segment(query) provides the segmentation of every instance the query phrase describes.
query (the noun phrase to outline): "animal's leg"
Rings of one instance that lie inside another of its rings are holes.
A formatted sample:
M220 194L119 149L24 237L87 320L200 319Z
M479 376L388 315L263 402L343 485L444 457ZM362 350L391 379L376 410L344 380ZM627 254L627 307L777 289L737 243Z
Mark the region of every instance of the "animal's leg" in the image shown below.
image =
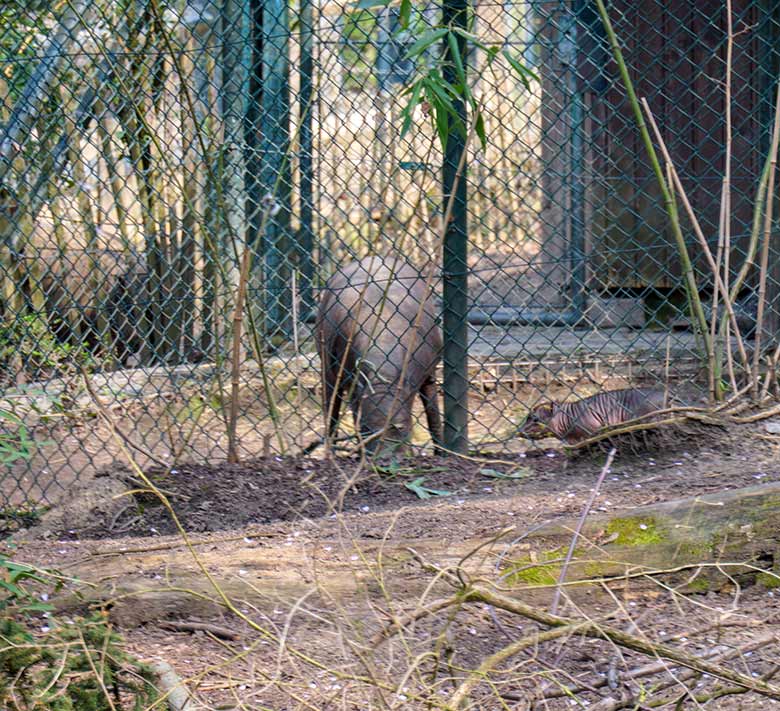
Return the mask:
M426 416L427 424L430 433L433 440L435 454L440 455L444 452L441 450L442 440L442 425L438 403L437 391L437 387L435 379L431 375L423 384L420 389L420 395Z

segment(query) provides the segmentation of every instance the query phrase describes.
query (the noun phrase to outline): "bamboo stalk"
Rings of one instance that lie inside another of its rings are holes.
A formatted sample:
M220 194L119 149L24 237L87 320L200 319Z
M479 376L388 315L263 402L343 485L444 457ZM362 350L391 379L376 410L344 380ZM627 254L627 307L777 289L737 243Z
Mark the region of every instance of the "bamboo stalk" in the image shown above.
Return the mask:
M152 144L152 133L146 122L145 111L131 99L134 93L124 86L125 92L119 113L120 122L125 128L123 134L134 174L144 240L144 250L147 258L146 269L148 284L146 290L150 305L157 299L154 292L152 274L156 273L155 245L157 228L154 219L154 191L149 179L150 160L147 152L141 148ZM138 326L142 344L139 356L142 363L146 365L154 351L154 319L150 317L151 309L145 307L140 310L140 322ZM129 72L131 86L136 89L139 70L137 66L131 68Z
M301 366L299 336L299 321L297 269L293 269L291 276L293 331L294 359L294 379L296 390L296 408L299 419L299 426L296 441L297 447L302 448L302 443L301 439L303 435L304 419L302 402L301 381Z
M2 275L1 287L2 291L3 321L4 327L11 329L24 312L24 298L18 286L22 281L22 275L12 251L7 245L0 243L0 271ZM24 381L23 366L21 353L17 348L10 354L8 366L9 376L8 382L4 378L1 385L6 386L12 382L20 386Z
M231 378L231 399L227 434L228 442L227 462L234 463L239 462L237 447L236 435L238 414L240 375L241 345L241 337L246 286L251 262L251 245L245 244L241 263L233 316Z
M643 97L642 104L655 135L663 156L669 166L676 190L679 194L691 222L694 232L698 239L715 279L723 291L724 285L719 270L716 265L710 249L694 211L674 165L664 140L647 101ZM750 373L750 363L741 336L732 304L733 299L729 298L724 300L727 313L726 317L730 319L735 332L739 350L747 373Z
M731 175L732 153L732 96L733 50L734 39L733 24L732 0L726 0L727 28L727 50L725 84L725 129L726 133L725 160L722 195L722 219L723 267L724 299L729 297L728 287L730 276L731 226ZM733 362L729 360L731 350L728 331L726 335L727 362L732 379L732 386L734 391L738 388L733 380ZM715 305L712 316L713 326L716 319L717 309Z
M616 62L646 150L658 183L671 224L684 276L691 318L697 323L700 334L703 340L707 357L711 360L712 346L693 268L680 225L679 216L674 205L672 196L645 122L641 108L615 33L604 4L604 0L596 0L600 15Z
M723 391L720 385L721 359L722 343L716 340L716 335L724 336L722 331L718 332L716 327L718 322L717 314L718 300L721 283L725 284L719 277L724 245L724 227L726 203L725 194L725 177L722 184L717 250L713 270L713 274L715 283L713 291L710 329L710 335L716 355L716 367L710 370L709 377L711 395L713 400L719 400ZM723 291L724 301L730 301L728 291Z
M766 155L755 197L750 239L746 256L740 269L731 286L729 297L731 302L735 301L742 286L754 262L758 250L762 219L767 196L767 187L771 168L777 152L770 151ZM777 104L780 100L780 80L779 82L776 100L775 119L775 125L778 121L778 109ZM720 333L724 333L728 314L723 314L720 321Z
M764 230L759 271L759 296L756 321L756 330L754 343L753 364L754 386L753 391L754 397L758 397L759 370L762 332L766 295L766 285L768 269L768 262L774 200L774 189L778 147L780 143L780 79L778 79L778 90L770 155L771 153L770 169L767 186L767 200L764 218Z
M119 65L113 55L105 53L106 71L111 74L122 94L119 98L119 116L121 124L127 127L124 135L134 168L140 205L140 217L147 239L147 245L154 240L155 227L152 210L149 209L147 184L143 179L151 163L149 159L149 149L154 148L162 162L167 162L167 155L156 132L152 130L145 111L145 104L137 99L138 74L143 65L137 62L132 63L129 70L123 65ZM161 30L160 36L148 31L141 31L149 27L149 12L145 11L141 19L136 17L135 6L131 4L128 10L128 21L127 54L132 58L144 56L153 38L161 37L178 71L177 58L161 20L156 23ZM216 214L226 214L220 184L210 163L206 160L205 167L209 182L215 191ZM223 353L217 348L215 354L217 380L220 394L224 394L221 366ZM141 334L153 335L154 331L150 328L147 309L141 309ZM212 262L216 276L226 281L225 271L221 261L218 257ZM152 339L144 337L141 358L148 358ZM197 126L196 135L204 156L206 152L201 126ZM221 295L215 283L213 304L218 305L221 301ZM160 19L160 12L156 2L152 0L149 8ZM187 91L187 103L191 116L196 117L192 101ZM207 229L204 234L206 244L216 248ZM262 358L257 358L267 386L266 375ZM92 27L82 19L86 32L92 32ZM222 415L227 427L227 415L222 407ZM280 442L284 441L277 426ZM272 409L272 420L278 425ZM219 323L214 322L214 329L219 328ZM143 42L139 43L138 36L143 36ZM130 79L125 78L129 73Z
M189 182L183 172L184 126L176 122L180 115L178 100L180 80L173 66L167 73L163 62L164 79L160 91L161 120L165 145L174 145L178 140L181 152L173 165L167 164L163 156L158 156L164 199L162 207L167 209L162 217L165 227L160 231L167 239L162 277L161 321L162 353L167 363L180 363L182 359L182 341L183 329L188 317L188 311L183 308L185 290L182 276L186 270L186 258L183 251L184 238L180 211L184 192L181 185ZM184 204L193 205L191 199Z
M118 165L115 159L113 137L106 124L106 104L99 93L96 102L95 111L97 115L97 126L100 139L100 148L107 172L109 185L112 195L117 218L117 228L124 252L127 256L132 252L133 248L128 225L129 219L129 212L124 203L124 185L118 170Z

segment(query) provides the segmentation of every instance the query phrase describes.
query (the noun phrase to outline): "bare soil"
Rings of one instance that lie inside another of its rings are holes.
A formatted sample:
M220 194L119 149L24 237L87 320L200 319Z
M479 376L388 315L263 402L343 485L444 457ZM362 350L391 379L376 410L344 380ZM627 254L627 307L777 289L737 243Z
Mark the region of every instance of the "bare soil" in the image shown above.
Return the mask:
M529 495L546 510L563 515L578 508L605 460L600 448L570 455L557 447L504 455L501 459L420 456L380 465L361 465L359 460L265 457L234 464L184 464L171 468L152 467L146 472L154 484L167 494L180 523L188 532L201 533L243 528L249 525L317 519L339 512L386 512L409 506L429 506L432 499L446 507L473 500ZM646 447L621 455L604 492L623 506L639 505L780 479L780 462L764 458L751 463L734 443L741 435L735 431L731 437L704 436L703 442L677 436L674 450L661 454ZM59 537L96 539L123 536L157 536L177 533L177 528L161 501L151 493L137 493L121 512L99 517L84 528L72 527L51 531ZM102 471L98 476L131 479L129 470L123 466Z

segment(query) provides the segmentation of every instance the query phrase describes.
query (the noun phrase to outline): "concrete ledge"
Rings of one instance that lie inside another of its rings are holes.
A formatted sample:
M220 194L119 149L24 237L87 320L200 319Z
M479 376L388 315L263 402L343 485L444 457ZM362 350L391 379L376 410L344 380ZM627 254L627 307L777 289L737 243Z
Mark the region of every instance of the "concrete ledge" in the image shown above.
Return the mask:
M584 320L596 328L616 328L620 327L631 328L641 328L645 326L645 316L643 302L638 298L625 298L609 297L605 298L590 297L585 310Z

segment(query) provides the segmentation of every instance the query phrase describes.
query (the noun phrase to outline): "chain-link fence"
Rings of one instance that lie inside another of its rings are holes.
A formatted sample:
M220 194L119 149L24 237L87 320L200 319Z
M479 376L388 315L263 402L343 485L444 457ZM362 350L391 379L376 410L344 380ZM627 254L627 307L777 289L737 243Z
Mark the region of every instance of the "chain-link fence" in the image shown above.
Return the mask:
M771 1L733 0L731 18L720 0L613 2L607 7L637 95L646 98L669 152L660 172L673 186L675 170L686 193L662 194L597 6L592 0L379 5L243 0L11 2L0 8L0 279L2 283L0 453L5 463L1 499L12 508L51 503L69 486L120 460L125 446L143 463L298 454L323 435L338 384L363 403L363 435L371 437L369 406L428 449L431 439L422 412L442 402L444 447L506 452L530 446L516 431L536 403L642 384L705 399L715 386L733 392L755 347L757 312L761 311L759 350L771 359L778 333L780 262L767 186L778 63L780 11ZM410 86L445 57L442 79L454 84L458 49L482 126L445 116L451 131L442 151L436 107L423 100L409 116ZM685 268L669 208L680 213L680 232L709 324L715 288L705 242L733 299L735 319L716 318L712 338L690 323ZM349 264L374 254L393 274L361 272ZM345 313L327 312L321 331L314 328L321 293ZM444 31L422 52L414 44L438 28ZM95 408L96 396L115 423L116 433ZM341 434L355 434L351 416L341 416ZM394 407L381 399L399 381ZM528 84L517 64L537 75ZM400 254L418 273L390 258ZM245 285L246 309L235 307Z

